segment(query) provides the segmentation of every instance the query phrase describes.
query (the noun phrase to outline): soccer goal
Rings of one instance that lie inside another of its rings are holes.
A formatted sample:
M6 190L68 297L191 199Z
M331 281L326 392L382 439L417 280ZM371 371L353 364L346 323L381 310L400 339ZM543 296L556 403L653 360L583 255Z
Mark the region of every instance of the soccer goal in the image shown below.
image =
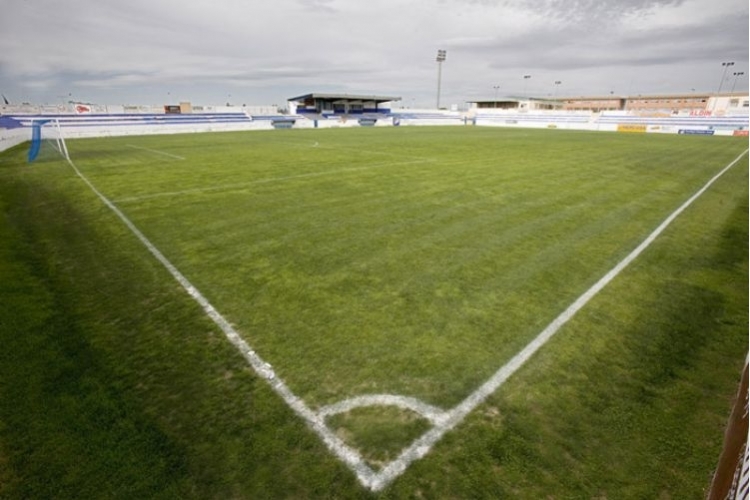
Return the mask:
M32 137L28 157L29 163L45 158L57 158L60 156L69 161L69 157L67 148L59 123L58 119L32 120Z

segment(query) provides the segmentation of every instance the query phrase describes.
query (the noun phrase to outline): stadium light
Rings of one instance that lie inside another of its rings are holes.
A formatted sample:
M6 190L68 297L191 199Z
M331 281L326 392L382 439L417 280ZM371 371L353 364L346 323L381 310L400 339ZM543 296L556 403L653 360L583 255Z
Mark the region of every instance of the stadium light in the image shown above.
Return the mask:
M446 59L446 50L439 49L437 53L436 61L438 64L438 71L437 94L437 109L440 109L441 82L442 64Z
M744 72L734 72L733 74L734 78L735 76L731 91L733 93L735 89L735 86L737 82L738 77L739 77L745 74Z
M500 88L499 84L492 87L495 91L495 101L497 101L498 96L498 92Z
M562 81L554 81L554 97L556 98L557 96L558 86L562 84Z
M531 77L531 75L525 75L523 76L524 82L524 86L523 93L527 98L526 91L527 86L527 82Z
M723 85L724 79L725 81L727 71L729 67L734 65L736 63L732 61L733 62L722 62L722 65L724 68L717 94L721 93L721 90Z

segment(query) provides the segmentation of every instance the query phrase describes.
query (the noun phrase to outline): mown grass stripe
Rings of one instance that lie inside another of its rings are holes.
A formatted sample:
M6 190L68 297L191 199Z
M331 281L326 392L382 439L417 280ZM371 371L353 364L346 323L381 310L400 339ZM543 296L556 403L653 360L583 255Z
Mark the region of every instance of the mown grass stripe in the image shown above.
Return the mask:
M356 167L294 175L259 179L252 181L212 186L208 186L175 191L168 191L121 198L115 200L116 203L123 203L140 201L155 198L179 196L219 192L229 192L244 189L251 186L272 183L303 179L322 176L335 175L372 169L394 167L414 164L425 162L422 160L415 161L379 163L361 167Z
M747 149L713 177L699 190L673 212L630 253L558 316L536 337L488 380L458 405L448 411L448 415L444 422L436 425L411 445L395 460L388 465L376 478L371 487L375 492L381 490L405 471L410 464L426 455L435 443L441 439L446 433L462 422L464 418L500 387L541 348L581 309L651 245L662 232L687 208L748 153Z

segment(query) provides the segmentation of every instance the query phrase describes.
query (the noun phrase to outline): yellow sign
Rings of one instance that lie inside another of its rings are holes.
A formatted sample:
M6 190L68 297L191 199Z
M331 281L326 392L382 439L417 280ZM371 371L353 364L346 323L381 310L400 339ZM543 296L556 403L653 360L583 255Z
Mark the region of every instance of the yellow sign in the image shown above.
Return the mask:
M630 124L619 124L617 128L617 132L646 133L646 125Z

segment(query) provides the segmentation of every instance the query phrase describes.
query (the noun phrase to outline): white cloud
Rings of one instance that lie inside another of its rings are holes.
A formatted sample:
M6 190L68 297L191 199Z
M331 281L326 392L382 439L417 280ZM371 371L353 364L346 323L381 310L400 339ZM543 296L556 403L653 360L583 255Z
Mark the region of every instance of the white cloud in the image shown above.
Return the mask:
M347 0L215 0L208 2L193 0L67 0L6 0L0 20L0 90L18 100L53 100L70 92L82 99L103 102L154 102L171 90L190 100L222 101L230 93L250 103L282 102L288 96L314 90L390 93L427 105L434 103L436 76L435 54L438 48L449 50L443 69L443 90L447 102L458 103L477 97L488 97L499 83L509 93L529 92L550 93L553 81L564 80L559 92L593 93L676 90L690 88L713 91L722 61L732 57L745 67L748 59L747 6L744 0L714 0L709 10L702 0L421 0ZM531 81L523 81L522 74L533 74Z

